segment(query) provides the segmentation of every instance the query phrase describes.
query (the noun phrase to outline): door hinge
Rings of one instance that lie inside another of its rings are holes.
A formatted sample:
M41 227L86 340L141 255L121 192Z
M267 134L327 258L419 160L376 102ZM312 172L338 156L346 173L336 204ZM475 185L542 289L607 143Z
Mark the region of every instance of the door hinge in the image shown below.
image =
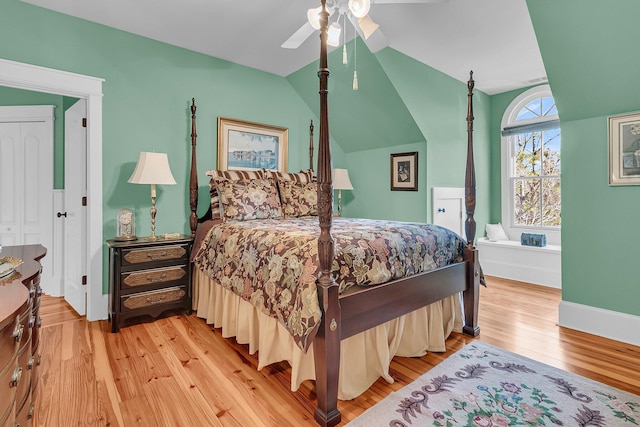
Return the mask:
M87 118L83 118L82 121L82 127L86 128L87 126Z
M82 277L82 285L87 285L87 277L88 276L84 275Z
M88 197L84 196L82 198L82 206L87 206L87 198Z

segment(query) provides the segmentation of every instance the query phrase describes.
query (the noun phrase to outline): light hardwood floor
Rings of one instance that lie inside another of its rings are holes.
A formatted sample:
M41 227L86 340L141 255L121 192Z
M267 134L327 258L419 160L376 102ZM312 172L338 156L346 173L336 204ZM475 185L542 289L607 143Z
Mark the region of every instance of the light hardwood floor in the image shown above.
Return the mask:
M171 426L314 426L313 415L315 400L312 383L307 381L297 393L290 392L288 365L284 362L256 371L256 357L249 355L245 347L221 337L219 330L212 331L202 320L194 316L175 315L122 328L120 333L112 334L107 320L89 323L74 313L62 299L44 296L40 311L43 321L41 336L42 361L34 426ZM640 394L640 348L556 326L557 308L561 298L559 290L488 277L488 288L482 288L479 321L481 329L479 340L636 394ZM430 353L421 358L396 358L391 366L394 385L380 380L356 400L338 402L345 422L350 421L392 391L399 389L471 341L470 337L455 333L447 340L447 353Z

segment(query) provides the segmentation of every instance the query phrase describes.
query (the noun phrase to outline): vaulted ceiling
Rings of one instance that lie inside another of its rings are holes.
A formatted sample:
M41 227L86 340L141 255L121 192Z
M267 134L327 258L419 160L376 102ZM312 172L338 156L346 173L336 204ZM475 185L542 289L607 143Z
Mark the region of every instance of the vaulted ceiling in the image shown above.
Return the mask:
M312 35L298 49L282 49L281 44L305 22L307 9L319 6L320 0L245 0L241 1L203 0L21 0L29 3L258 69L285 77L313 62L318 56L318 38ZM398 0L400 4L377 4L372 0L370 16L377 22L393 49L432 67L462 82L466 81L469 69L473 68L482 79L478 79L477 88L489 94L498 93L531 85L545 79L545 72L527 9L525 0L431 0L435 3L413 4L411 0ZM347 22L346 41L353 38L353 29Z

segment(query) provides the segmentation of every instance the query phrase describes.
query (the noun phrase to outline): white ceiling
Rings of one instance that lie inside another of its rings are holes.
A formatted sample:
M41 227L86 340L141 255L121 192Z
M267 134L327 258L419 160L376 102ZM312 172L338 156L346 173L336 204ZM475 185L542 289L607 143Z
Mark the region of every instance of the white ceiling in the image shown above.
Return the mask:
M282 76L286 76L316 60L319 54L319 38L314 34L296 50L282 49L281 44L306 21L306 10L321 5L318 0L21 0L25 2L157 40ZM443 0L442 2L425 4L372 4L369 15L379 24L391 47L464 83L468 78L469 70L473 69L477 88L488 94L496 94L546 80L544 67L528 12L525 0ZM347 24L347 39L352 38L353 28Z

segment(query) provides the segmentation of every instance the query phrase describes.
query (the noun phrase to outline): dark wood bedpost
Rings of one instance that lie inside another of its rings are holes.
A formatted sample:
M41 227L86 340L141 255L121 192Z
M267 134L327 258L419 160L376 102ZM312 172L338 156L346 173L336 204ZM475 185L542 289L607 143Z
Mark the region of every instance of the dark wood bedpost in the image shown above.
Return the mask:
M310 168L312 171L315 170L313 163L314 151L314 143L313 139L314 135L314 129L313 120L311 120L309 128L310 141L309 142L309 150Z
M192 236L195 236L198 223L197 209L198 201L198 184L197 169L196 146L196 141L197 137L196 130L196 111L195 98L192 98L191 113L192 113L191 126L191 158L190 181L189 187L190 191L190 210L191 210L189 222Z
M338 297L338 287L331 273L332 262L334 257L334 243L331 233L333 194L329 137L328 108L327 98L328 94L328 78L330 73L327 60L328 12L326 8L326 0L321 0L322 8L320 15L320 35L321 45L319 77L320 113L319 147L318 158L318 209L320 232L318 243L318 252L320 271L317 282L319 302L322 312L322 320L317 334L313 342L316 378L317 407L314 416L315 420L322 426L334 426L340 422L341 415L337 408L337 400L341 334L339 325L341 324L341 312Z
M467 135L468 136L467 147L467 157L465 181L465 204L467 217L465 223L465 230L467 242L467 246L464 252L464 259L468 262L467 275L467 290L463 293L465 317L465 324L462 331L468 335L477 336L480 332L478 321L480 271L478 256L478 252L474 245L476 230L476 223L474 217L476 202L476 186L475 171L473 149L473 123L474 119L473 110L473 91L475 83L473 79L473 71L471 71L469 80L467 84L468 90Z

